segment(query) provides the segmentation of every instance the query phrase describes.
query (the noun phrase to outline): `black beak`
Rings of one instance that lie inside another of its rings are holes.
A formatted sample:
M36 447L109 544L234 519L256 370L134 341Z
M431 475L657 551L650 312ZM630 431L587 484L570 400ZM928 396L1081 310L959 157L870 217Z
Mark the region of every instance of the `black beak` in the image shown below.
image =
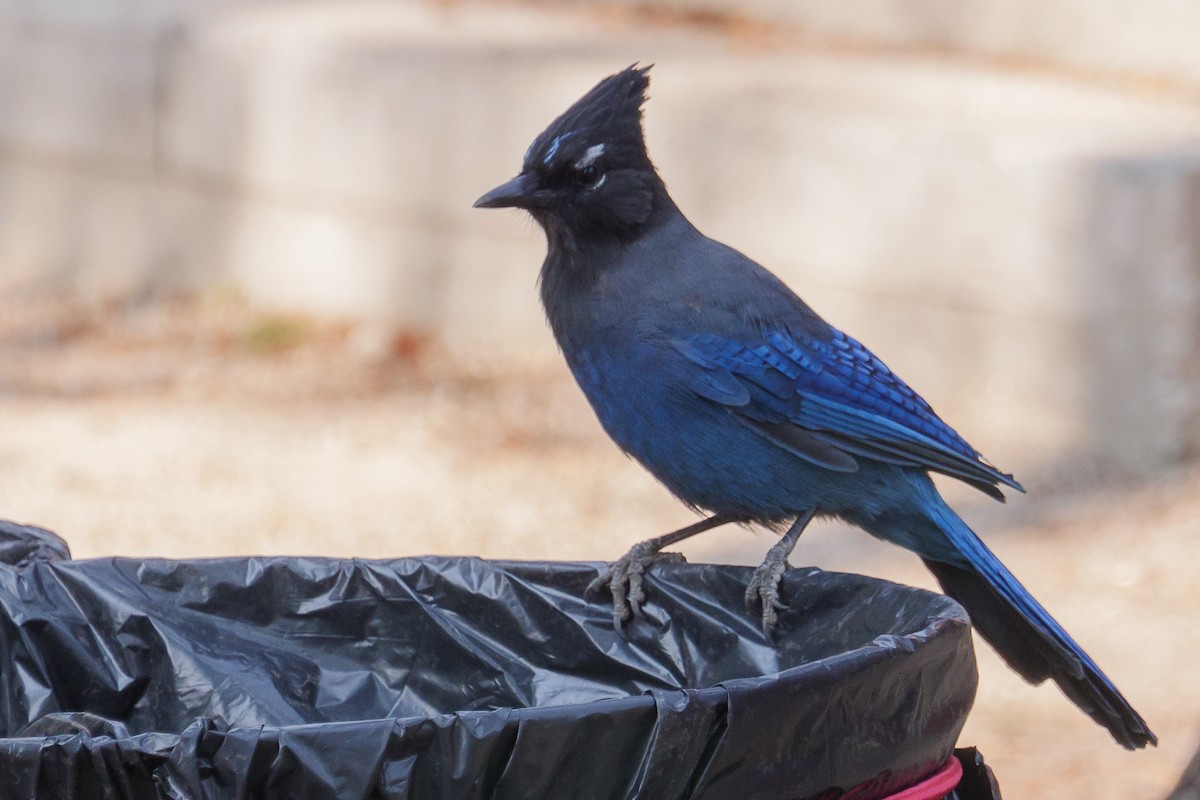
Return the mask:
M526 173L522 173L509 181L484 194L472 206L476 208L501 208L506 207L529 208L531 204L533 194L539 187L535 177Z

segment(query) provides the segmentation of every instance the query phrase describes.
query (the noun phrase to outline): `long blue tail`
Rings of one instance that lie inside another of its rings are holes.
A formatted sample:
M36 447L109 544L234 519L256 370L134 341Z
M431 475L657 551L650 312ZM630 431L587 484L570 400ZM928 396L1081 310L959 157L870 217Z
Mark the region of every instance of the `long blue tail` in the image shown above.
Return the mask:
M1111 733L1118 743L1131 750L1157 743L1157 738L1101 669L1017 580L975 534L949 507L940 501L927 511L963 560L953 563L921 556L946 593L966 608L975 628L1010 666L1033 685L1052 678L1072 702Z

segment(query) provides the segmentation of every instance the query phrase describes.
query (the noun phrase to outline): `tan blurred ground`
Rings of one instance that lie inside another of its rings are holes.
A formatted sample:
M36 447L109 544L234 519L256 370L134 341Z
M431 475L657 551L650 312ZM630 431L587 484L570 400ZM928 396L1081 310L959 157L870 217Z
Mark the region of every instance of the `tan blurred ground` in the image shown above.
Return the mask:
M69 541L76 557L157 555L183 558L258 553L377 557L430 553L469 553L488 557L598 560L618 556L631 542L688 522L693 517L605 440L563 368L533 369L519 359L455 358L418 339L252 314L233 301L211 299L198 304L99 309L31 301L0 306L0 516L53 528ZM1027 688L981 645L981 695L962 741L978 745L996 770L1007 798L1157 798L1168 792L1200 739L1200 682L1195 678L1200 589L1200 471L1191 466L1136 485L1091 477L1090 488L1071 475L1046 476L1006 508L966 507L990 543L1107 671L1157 731L1163 744L1151 753L1126 754L1050 687ZM810 533L793 559L932 587L917 560L852 531L825 528ZM770 542L765 535L732 529L715 532L683 547L691 559L755 563Z

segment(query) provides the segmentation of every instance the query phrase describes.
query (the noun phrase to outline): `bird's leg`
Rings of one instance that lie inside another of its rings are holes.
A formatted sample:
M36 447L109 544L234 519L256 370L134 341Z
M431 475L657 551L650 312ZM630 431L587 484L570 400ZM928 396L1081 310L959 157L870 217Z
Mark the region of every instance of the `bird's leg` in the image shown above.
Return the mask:
M660 552L663 548L734 520L719 514L667 534L636 544L621 558L607 565L585 591L591 593L607 585L612 593L614 625L619 632L630 614L641 616L641 604L646 600L643 588L643 576L646 569L654 563L663 562L679 562L685 560L682 554Z
M814 517L816 510L809 510L798 517L776 544L771 547L761 565L757 567L746 589L745 598L747 609L753 612L756 601L761 604L763 634L768 637L778 620L777 611L786 608L779 595L779 585L788 566L787 559L799 540L801 534Z

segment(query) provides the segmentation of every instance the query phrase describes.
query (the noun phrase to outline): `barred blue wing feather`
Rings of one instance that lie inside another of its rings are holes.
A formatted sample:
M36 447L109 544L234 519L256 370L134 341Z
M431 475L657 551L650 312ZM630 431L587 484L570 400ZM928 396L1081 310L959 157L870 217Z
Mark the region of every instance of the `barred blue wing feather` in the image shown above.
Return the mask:
M964 481L995 498L1003 500L998 484L1024 491L1014 479L988 463L921 398L873 354L853 338L833 329L827 342L782 330L768 331L758 341L743 341L705 332L673 340L672 345L687 359L688 383L702 398L727 406L735 417L798 456L838 471L851 471L856 457L936 471Z

